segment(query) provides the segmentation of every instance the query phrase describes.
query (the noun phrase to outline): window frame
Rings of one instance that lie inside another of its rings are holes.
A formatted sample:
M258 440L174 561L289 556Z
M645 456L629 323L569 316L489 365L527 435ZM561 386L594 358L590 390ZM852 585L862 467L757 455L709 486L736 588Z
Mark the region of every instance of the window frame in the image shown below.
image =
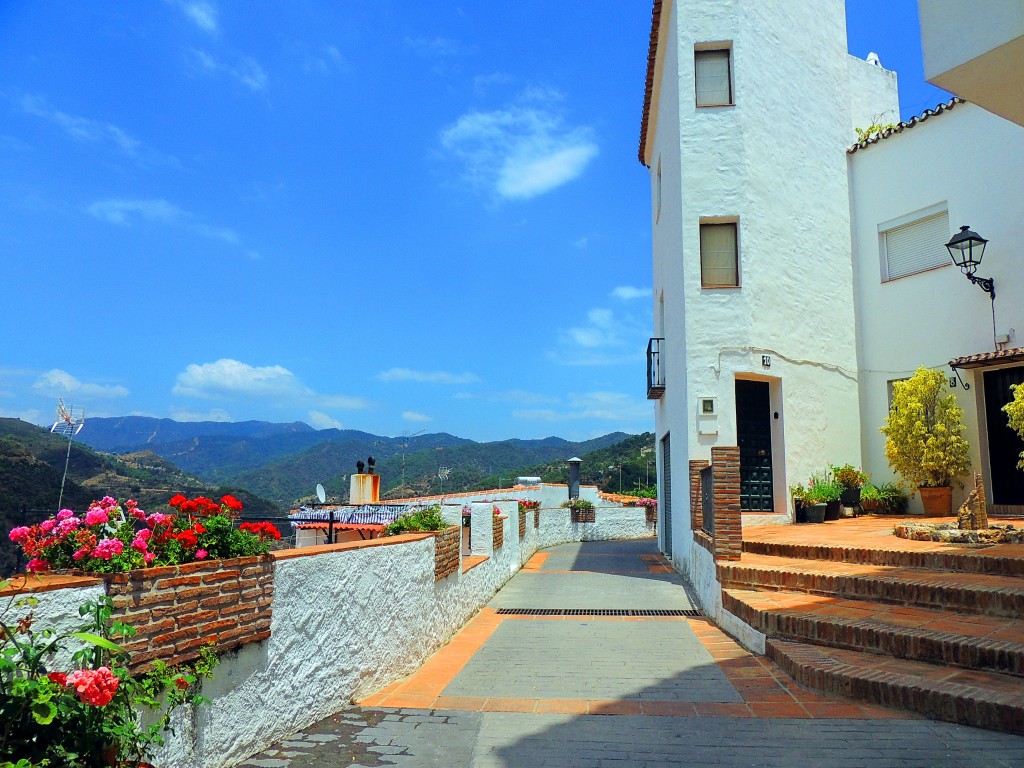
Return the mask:
M736 100L735 92L733 47L731 41L701 42L694 45L694 84L695 104L697 108L704 108L727 107L735 106ZM710 54L712 53L724 53L726 58L728 89L728 100L724 102L712 102L702 103L698 82L698 60L702 54Z
M890 261L888 247L888 235L895 230L913 225L934 217L945 214L946 218L946 238L949 238L949 216L948 203L944 201L881 223L877 225L879 258L880 280L883 284L926 273L952 265L952 261L948 257L948 252L936 250L937 255L937 262L929 266L910 272L894 276L890 275Z
M701 217L699 221L698 244L701 284L701 289L715 290L720 289L738 289L742 287L741 250L741 243L739 229L739 217ZM701 232L705 226L733 226L735 249L734 253L736 280L735 284L726 284L710 283L705 280L704 258Z

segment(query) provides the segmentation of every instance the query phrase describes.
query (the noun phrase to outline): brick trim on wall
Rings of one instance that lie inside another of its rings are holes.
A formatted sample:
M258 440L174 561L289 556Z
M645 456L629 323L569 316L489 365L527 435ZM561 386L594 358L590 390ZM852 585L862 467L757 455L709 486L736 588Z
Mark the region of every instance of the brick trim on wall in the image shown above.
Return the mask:
M518 527L519 539L522 540L525 538L527 525L526 524L526 511L524 510L519 512L518 519Z
M540 516L540 511L539 507L534 510L534 527L535 529L539 528Z
M571 523L596 523L596 508L588 510L578 510L574 508L570 508L571 514Z
M714 524L715 560L740 560L742 548L742 527L740 503L740 459L738 446L713 446L711 463L713 478L714 507L715 513Z
M492 537L493 549L496 550L502 547L504 542L504 521L506 517L502 515L495 515L493 518L493 530Z
M710 462L706 460L689 460L690 504L691 530L698 531L703 528L703 521L701 487L700 474L701 470L709 466Z
M462 531L460 526L451 526L446 529L438 532L434 538L435 554L435 581L439 581L460 570L461 537Z
M114 605L114 619L136 628L136 635L122 645L131 653L132 672L145 672L157 659L173 664L197 658L203 645L212 645L222 652L269 638L274 590L274 563L271 557L259 556L158 567L102 576Z

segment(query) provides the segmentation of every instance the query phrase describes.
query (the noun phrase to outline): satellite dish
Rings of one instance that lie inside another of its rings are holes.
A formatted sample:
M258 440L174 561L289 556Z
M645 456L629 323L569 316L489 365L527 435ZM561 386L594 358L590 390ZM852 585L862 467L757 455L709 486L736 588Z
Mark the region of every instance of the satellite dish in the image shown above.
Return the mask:
M326 499L325 489L323 485L318 483L316 486L316 494L318 499L321 504L325 503Z

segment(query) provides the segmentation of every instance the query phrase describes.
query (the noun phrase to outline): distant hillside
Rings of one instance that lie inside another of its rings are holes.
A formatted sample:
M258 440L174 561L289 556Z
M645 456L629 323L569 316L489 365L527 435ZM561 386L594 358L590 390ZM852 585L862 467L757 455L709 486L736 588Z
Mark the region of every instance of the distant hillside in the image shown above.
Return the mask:
M652 432L629 436L611 445L603 446L589 452L578 452L578 457L582 459L581 470L581 483L597 486L602 491L614 493L633 493L642 488L656 486L655 436ZM522 476L540 476L543 482L562 483L567 482L568 465L565 459L543 464L522 467L514 474ZM480 488L493 487L486 484L494 482L498 478L486 478Z
M62 506L78 510L86 508L90 502L105 495L121 498L136 498L145 509L162 508L173 493L181 492L190 495L206 494L216 497L228 492L236 495L245 504L245 516L261 518L280 514L279 507L242 489L226 486L216 487L182 471L173 464L150 451L141 451L121 456L100 453L76 440L72 444ZM17 419L0 418L0 576L10 572L14 563L14 548L5 535L12 527L34 523L56 512L68 446L67 439Z
M179 422L175 420L138 416L107 418L89 418L86 429L81 434L82 441L97 450L112 453L138 450L155 444L170 443L190 440L196 437L227 437L235 439L256 439L291 434L314 433L314 429L303 422L279 423L256 421L234 422Z

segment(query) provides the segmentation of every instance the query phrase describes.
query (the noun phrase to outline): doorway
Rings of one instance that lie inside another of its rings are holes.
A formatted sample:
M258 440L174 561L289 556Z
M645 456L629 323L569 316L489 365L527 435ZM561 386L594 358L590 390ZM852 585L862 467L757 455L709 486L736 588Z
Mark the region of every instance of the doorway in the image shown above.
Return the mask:
M985 414L988 438L992 501L994 505L1024 506L1024 471L1017 467L1021 452L1024 451L1024 440L1008 425L1007 414L1001 408L1013 399L1012 385L1024 383L1024 366L984 372Z
M735 385L737 428L737 439L740 455L740 511L774 511L774 485L772 465L772 421L769 382L737 379Z

